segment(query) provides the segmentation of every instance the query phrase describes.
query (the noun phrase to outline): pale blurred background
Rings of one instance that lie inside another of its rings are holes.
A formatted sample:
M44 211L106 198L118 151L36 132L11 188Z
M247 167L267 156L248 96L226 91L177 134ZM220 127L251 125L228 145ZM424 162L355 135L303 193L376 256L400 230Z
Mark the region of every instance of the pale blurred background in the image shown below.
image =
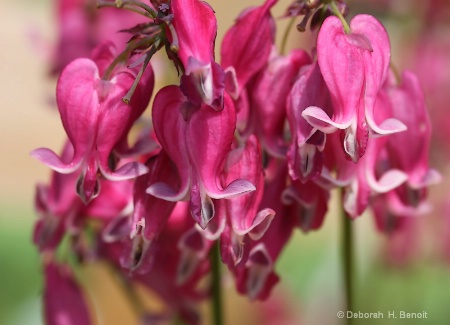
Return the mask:
M41 325L41 278L39 257L31 242L31 233L35 216L33 208L34 187L37 182L47 182L50 174L47 168L29 156L30 150L43 146L59 151L64 139L64 132L53 103L55 79L49 77L46 59L56 36L54 11L51 0L1 0L0 21L0 113L0 153L0 325ZM361 217L356 223L357 276L356 309L367 312L402 310L413 312L428 311L428 320L411 320L400 324L446 324L450 319L450 268L434 254L427 254L403 268L388 267L383 262L383 237L377 234L371 216ZM276 267L282 279L273 295L294 321L284 321L278 316L272 324L339 324L336 314L342 307L341 280L339 258L339 216L332 213L327 216L324 227L319 231L305 236L298 231ZM114 325L129 324L133 316L132 311L120 295L120 289L101 267L95 266L86 269L83 284L92 300L98 324ZM249 304L246 298L236 296L232 282L225 278L227 324L262 324L261 317L265 317L261 307L266 311L276 305ZM246 6L261 4L260 0L209 0L217 14L219 25L218 42L241 10ZM290 37L291 43L308 42L309 36L300 34L293 30ZM281 0L274 11L279 17L290 2ZM395 38L403 39L394 23L386 25ZM449 187L445 184L431 190L432 196L438 196ZM287 20L278 24L279 37L284 31ZM400 43L393 42L394 60L402 60L395 52ZM398 324L385 322L367 321L368 324ZM429 251L436 248L430 238Z

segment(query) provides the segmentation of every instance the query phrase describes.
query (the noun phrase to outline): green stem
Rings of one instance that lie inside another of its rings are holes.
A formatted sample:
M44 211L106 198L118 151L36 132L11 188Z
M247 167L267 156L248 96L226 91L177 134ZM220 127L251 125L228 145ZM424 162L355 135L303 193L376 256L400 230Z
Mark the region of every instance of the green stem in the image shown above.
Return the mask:
M343 272L344 280L346 311L353 311L353 270L354 259L353 250L353 240L352 221L343 209L343 217L342 224L343 222L342 237L342 250ZM347 325L352 325L352 318L347 318Z
M157 14L154 9L144 3L143 3L139 1L129 0L125 0L110 2L105 1L101 0L97 0L97 8L108 7L123 8L143 15L149 18L156 18ZM136 9L139 8L143 10Z
M345 33L348 34L352 31L351 30L347 22L339 10L335 2L336 1L331 1L331 3L330 4L334 14L340 19L343 25Z
M212 248L210 257L212 273L212 325L224 325L222 307L221 284L221 270L220 249L219 242L216 242Z
M117 64L121 62L125 62L128 58L131 52L135 50L140 47L149 45L150 44L154 41L153 38L145 38L143 39L138 41L132 42L129 43L124 51L119 54L108 67L104 73L102 80L110 80L113 71Z
M281 54L285 55L286 54L286 50L287 42L290 31L291 30L293 25L295 21L295 17L292 17L284 33L281 46Z

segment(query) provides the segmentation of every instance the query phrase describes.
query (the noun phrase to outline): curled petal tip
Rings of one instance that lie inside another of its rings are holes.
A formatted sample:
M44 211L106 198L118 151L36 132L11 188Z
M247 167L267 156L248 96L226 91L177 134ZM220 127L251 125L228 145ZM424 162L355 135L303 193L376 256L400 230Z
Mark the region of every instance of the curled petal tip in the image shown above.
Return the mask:
M336 131L336 129L344 129L348 128L351 124L352 120L347 121L339 123L332 120L324 110L318 107L314 106L310 106L303 111L302 115L307 121L310 124L315 128L325 133L332 133Z
M385 193L390 191L394 189L402 184L408 180L408 175L400 170L391 170L383 174L381 178L377 181L372 177L367 176L368 184L373 190L378 193Z
M189 188L187 185L184 190L176 191L171 187L167 184L162 182L160 182L153 184L147 188L146 193L165 200L173 202L184 200L188 193Z
M372 130L377 134L382 135L387 135L395 133L402 132L407 130L407 126L399 120L392 118L387 119L380 124L381 125L376 125L374 121L372 119L368 118L367 117L367 121Z
M51 150L47 148L40 148L33 150L30 154L31 157L35 158L40 161L46 165L50 168L60 173L64 174L68 174L73 172L81 165L81 161L75 163L65 164L57 154Z
M132 162L124 165L118 169L112 172L105 168L102 168L102 174L108 179L114 181L120 181L125 180L132 179L145 174L149 171L147 167L140 163L136 162Z
M256 190L256 187L250 181L242 179L237 179L232 182L222 191L216 193L212 193L211 197L218 199L225 198L229 199L240 196Z

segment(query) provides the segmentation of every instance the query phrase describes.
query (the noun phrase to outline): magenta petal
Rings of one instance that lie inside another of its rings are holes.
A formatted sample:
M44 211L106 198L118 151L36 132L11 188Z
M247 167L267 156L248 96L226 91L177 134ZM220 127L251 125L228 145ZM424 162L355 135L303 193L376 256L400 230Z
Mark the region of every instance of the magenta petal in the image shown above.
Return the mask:
M223 167L224 161L230 149L234 137L234 133L236 125L236 115L233 103L230 97L226 94L224 104L224 109L220 112L216 112L203 106L191 116L186 128L186 134L187 148L189 152L189 156L193 166L196 170L203 186L206 194L215 199L233 197L256 189L251 183L245 180L235 180L224 188L220 188L220 182L219 178Z
M212 200L205 192L201 184L198 183L198 181L194 181L191 188L190 198L190 202L191 214L194 219L201 228L205 230L208 224L215 215L215 209L214 204Z
M162 179L175 187L178 183L178 179L176 171L172 167L173 165L166 153L162 150L157 156L152 158L147 164L148 168L150 169L149 173L136 179L135 182L133 198L134 208L132 215L132 226L133 230L132 235L136 232L139 224L143 223L142 236L148 241L153 241L158 237L165 225L175 205L174 203L159 199L147 194L145 190L151 185Z
M173 24L178 42L175 46L179 45L178 55L185 68L185 73L181 87L188 98L195 103L197 103L199 95L203 102L216 110L221 110L224 86L224 74L222 69L214 60L214 47L217 30L217 22L213 9L205 2L197 0L173 0L171 4L173 16Z
M175 164L177 168L181 182L180 189L174 189L170 186L160 182L154 184L147 189L147 193L151 194L158 197L172 201L177 201L185 198L191 186L191 165L188 157L186 141L186 125L187 123L182 114L183 107L186 105L187 100L178 86L169 86L160 90L155 98L152 113L155 132L160 144L171 159Z
M255 191L249 194L232 199L227 202L227 214L233 231L239 236L244 236L257 226L263 222L265 217L269 217L270 221L270 214L269 210L264 210L267 214L262 213L258 214L258 210L262 197L264 189L264 176L261 161L261 149L257 138L252 134L248 139L245 148L238 148L233 150L228 157L226 166L225 181L227 182L233 179L240 178L249 180L255 184Z
M408 183L411 187L416 188L424 187L428 183L427 178L438 180L436 173L430 173L428 159L431 135L431 126L423 92L416 76L410 72L405 71L402 76L402 83L398 86L391 85L387 87L388 98L392 106L392 113L393 117L399 119L409 128L404 132L393 134L389 137L388 148L392 161L396 168L401 169L409 175Z
M213 58L214 45L217 29L217 21L213 9L205 2L197 0L171 0L171 6L173 17L173 24L176 31L179 44L179 49L178 54L185 67L187 76L198 69L203 65L208 65ZM191 59L195 59L200 64L193 65L188 64Z
M276 157L285 157L286 147L284 136L284 131L286 115L287 98L293 84L300 68L306 64L310 63L311 60L306 52L302 50L296 50L292 51L286 56L279 56L274 48L270 59L265 68L261 73L257 75L251 89L253 114L255 114L254 131L261 140L261 143L268 153ZM270 92L270 96L266 95Z
M399 170L390 170L381 176L379 180L377 181L367 175L367 179L368 183L373 190L379 193L385 193L399 186L408 180L408 175L403 172Z
M216 191L217 192L211 191L208 192L213 194L215 199L228 198L233 198L241 195L247 193L251 192L256 190L256 187L250 181L241 179L239 179L231 182L225 189Z
M140 163L136 162L131 162L124 165L112 172L107 169L105 170L103 166L100 166L101 171L104 176L108 179L114 181L119 181L136 178L137 177L147 173L149 169L144 165Z
M247 10L242 13L237 20L234 26L230 28L223 39L221 56L222 60L221 64L224 69L234 68L237 79L238 87L234 97L238 96L251 77L257 73L266 63L270 54L272 46L274 42L274 25L270 10L278 0L267 0L264 5Z
M45 278L44 301L44 317L47 325L90 325L91 321L88 309L82 293L69 268L65 265L58 265L51 262L45 266Z
M59 173L68 174L73 172L80 167L82 162L81 157L79 157L78 161L73 161L69 164L65 164L57 154L51 150L46 148L39 148L34 150L30 154L30 156L37 159L46 165Z
M200 233L196 228L192 228L183 233L177 244L177 248L181 251L181 255L177 269L176 280L177 285L182 285L188 280L192 277L198 266L205 257L208 252L209 248L207 241Z
M100 99L96 91L96 84L100 77L96 64L92 61L88 59L77 59L68 65L63 71L58 81L56 94L58 106L62 122L70 141L74 147L74 160L83 155L91 149L96 138L97 127L99 113Z
M377 134L384 135L385 135L406 131L407 129L406 125L404 124L400 121L396 119L391 118L384 121L379 125L376 125L374 121L373 116L366 112L366 116L367 122L372 130Z
M320 30L317 41L317 48L318 62L324 78L333 100L334 108L333 122L338 125L349 126L357 111L363 92L365 74L364 71L364 64L360 48L352 44L348 40L348 35L344 33L342 23L336 16L330 16L324 22Z
M103 229L102 234L102 238L105 242L110 243L129 238L130 234L132 230L130 223L130 219L127 215L125 216L119 216L111 220Z
M252 223L251 227L247 230L250 238L255 241L261 239L269 227L272 221L275 216L275 211L269 208L265 208L258 212Z
M378 94L387 76L390 59L390 45L389 38L385 29L380 22L370 15L357 15L351 21L350 26L353 34L360 35L364 35L369 38L372 51L363 51L365 71L365 79L364 102L366 114L373 111Z
M410 184L413 189L416 185L418 187L416 188L421 188L425 186L434 185L441 183L443 179L443 177L440 172L434 169L429 169L425 175L422 179L422 182L417 185L415 184Z
M297 80L294 84L287 99L287 115L290 127L296 142L299 146L304 144L312 135L315 131L314 127L306 120L302 113L309 107L313 106L322 109L322 113L317 109L318 116L322 116L324 111L331 115L332 113L332 106L329 92L323 78L317 62L305 67L300 70L300 74ZM322 126L326 127L330 125L317 119L318 126ZM315 118L311 118L311 123L314 123ZM330 132L335 128L331 127ZM329 119L325 118L328 123Z
M273 262L264 244L261 243L252 248L245 266L245 271L238 275L238 290L242 293L247 294L251 300L259 299L263 300L267 298L273 286L278 282L278 278L273 271Z
M201 229L202 236L211 241L215 241L215 240L219 239L223 232L226 227L226 204L230 201L221 200L217 200L214 202L215 212L215 217L210 221L205 229Z
M302 115L308 122L310 124L315 128L325 133L332 133L339 129L345 129L349 127L352 122L352 118L344 123L338 123L331 119L326 112L322 109L315 106L311 106L302 111Z
M178 191L177 191L167 184L163 182L159 182L153 184L147 188L146 193L165 200L174 202L186 199L190 189L188 186L186 186ZM190 184L185 184L188 185Z

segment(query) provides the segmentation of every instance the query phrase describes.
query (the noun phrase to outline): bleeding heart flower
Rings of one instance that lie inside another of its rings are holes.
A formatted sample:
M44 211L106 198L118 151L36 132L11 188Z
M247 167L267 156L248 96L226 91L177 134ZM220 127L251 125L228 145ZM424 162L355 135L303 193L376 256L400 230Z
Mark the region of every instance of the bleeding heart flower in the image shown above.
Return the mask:
M369 139L369 134L377 134L384 135L404 131L407 127L395 118L390 118L378 124L374 119L374 112L377 96L387 76L390 58L390 46L388 36L384 28L374 17L367 15L357 15L351 21L349 34L345 33L342 23L337 17L333 16L327 18L320 29L317 42L317 50L318 62L323 76L331 95L334 111L331 118L324 110L318 107L312 106L304 110L302 114L314 127L326 133L332 133L338 129L345 130L343 145L346 155L356 163L364 155Z
M287 56L279 56L275 47L265 68L260 73L256 75L250 91L251 99L250 117L251 121L251 126L250 130L258 136L264 149L271 155L280 158L285 157L287 149L285 142L285 127L287 98L301 67L310 63L310 56L304 51L299 49L291 51ZM266 95L270 93L270 97Z
M221 49L221 66L226 70L226 82L227 90L235 101L240 95L241 91L246 85L248 81L266 65L274 43L275 33L275 25L270 10L278 0L267 0L264 5L246 10L242 12L236 21L235 25L231 27L224 37Z
M417 190L439 182L441 178L438 172L429 168L429 152L431 137L431 125L422 89L416 76L410 72L405 71L402 76L402 80L401 85L397 86L391 85L386 86L387 97L392 107L392 113L394 117L402 121L408 127L407 131L391 135L388 141L389 161L393 166L402 170L408 174L408 185L413 189Z
M243 257L244 241L247 237L254 241L260 239L268 229L275 215L275 210L268 208L260 209L260 205L264 191L264 176L261 161L261 149L256 137L252 134L247 141L245 148L236 148L228 156L225 173L225 183L229 183L235 179L246 179L251 181L256 186L256 190L246 195L230 199L222 202L219 211L219 215L228 226L227 229L230 233L227 238L230 239L230 250L224 254L232 256L231 260L225 260L223 252L221 257L225 263L239 263ZM221 235L218 232L216 236Z
M330 117L333 109L329 92L323 79L319 66L317 62L302 68L298 79L293 86L289 94L287 101L287 115L291 131L292 141L287 155L289 167L289 174L294 181L299 179L304 183L315 178L319 177L322 169L322 152L324 148L326 140L325 134L310 125L302 114L304 110L311 106L321 107Z
M45 274L44 303L44 313L45 323L49 325L89 325L91 322L89 311L82 293L69 268L67 265L59 265L53 262L48 262L45 266L44 270Z
M153 119L155 132L162 146L177 167L181 182L179 190L174 189L164 182L155 183L147 189L147 193L166 200L175 201L190 199L191 213L199 225L204 229L214 216L214 205L211 199L231 198L255 190L255 186L246 180L238 179L234 180L229 184L222 186L221 177L224 162L233 141L236 122L236 116L232 100L226 95L224 99L224 108L222 112L217 112L204 105L199 108L191 107L188 100L177 86L169 86L162 89L155 98L153 109Z
M66 67L59 78L57 86L57 101L62 122L70 141L74 148L74 154L72 160L68 163L63 161L51 150L44 148L35 149L31 155L56 171L62 173L72 173L81 168L82 170L77 187L78 193L85 203L93 199L99 192L98 177L98 171L109 180L122 180L134 178L147 172L147 168L142 164L135 162L128 163L116 169L110 164L115 164L114 150L116 145L123 142L135 120L142 114L149 101L153 87L154 79L152 70L148 69L142 78L129 104L125 104L122 99L127 93L136 78L137 70L124 67L118 67L113 71L110 79L106 80L101 77L106 68L114 59L114 52L111 43L100 47L96 54L97 61L88 59L77 59Z
M172 0L170 4L173 15L172 44L173 47L178 47L178 56L184 67L184 74L181 81L181 88L190 101L198 105L203 103L217 110L223 109L224 73L222 69L214 60L214 47L217 30L217 21L213 10L206 2L198 0Z

